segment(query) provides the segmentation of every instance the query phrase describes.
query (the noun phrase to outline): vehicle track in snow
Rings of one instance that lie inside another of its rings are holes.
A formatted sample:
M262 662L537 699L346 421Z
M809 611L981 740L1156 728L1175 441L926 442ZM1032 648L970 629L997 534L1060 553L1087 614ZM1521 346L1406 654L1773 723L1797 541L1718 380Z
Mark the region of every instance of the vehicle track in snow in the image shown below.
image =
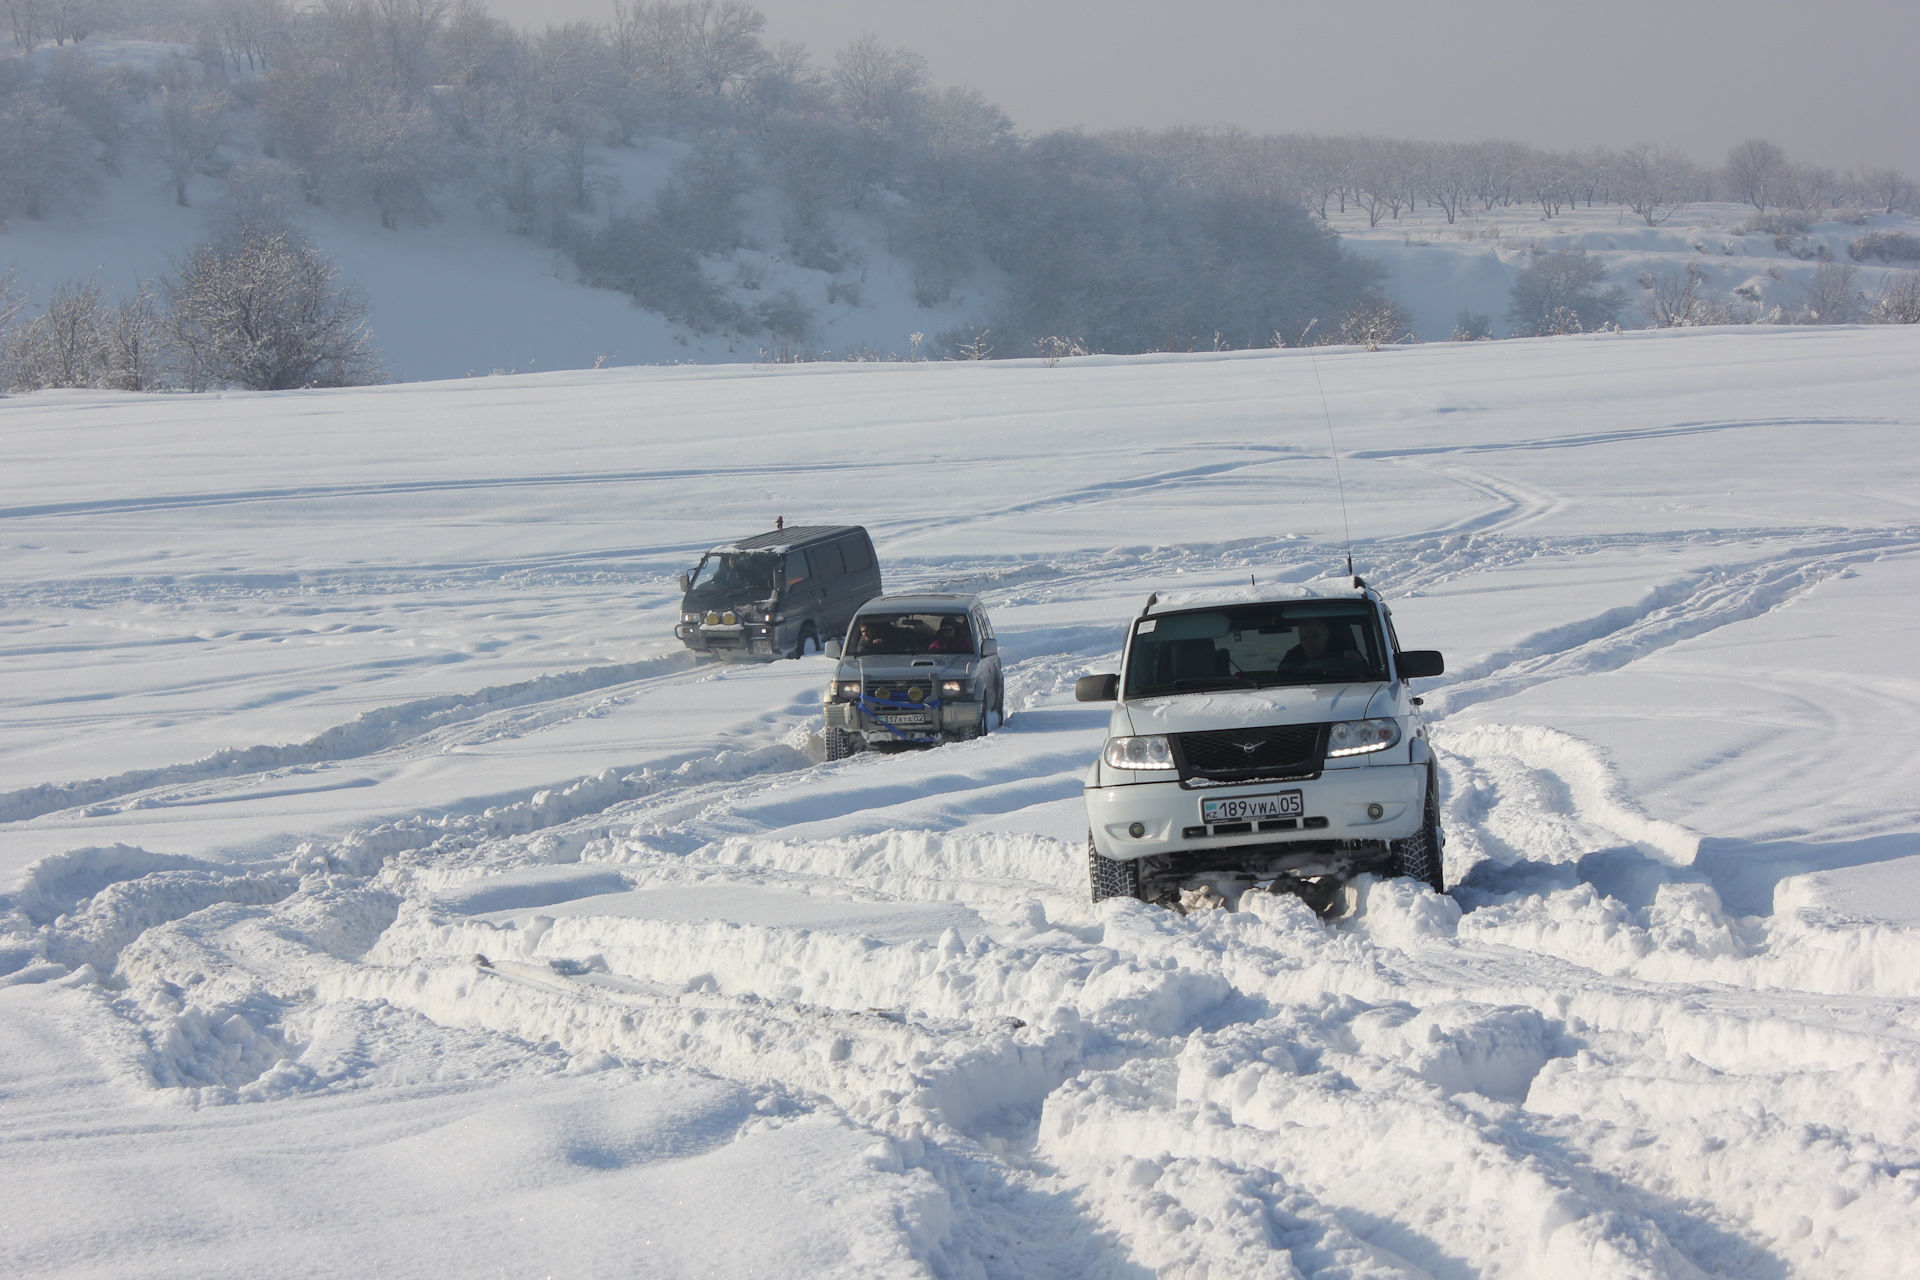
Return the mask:
M1765 613L1860 560L1914 550L1913 531L1833 535L1785 556L1750 532L1722 539L1739 557L1489 656L1429 696L1448 785L1449 868L1470 911L1409 884L1360 884L1347 918L1325 925L1285 897L1186 918L1128 903L1087 906L1079 844L993 824L1037 805L1070 803L1103 715L1067 703L1072 678L1115 652L1111 627L1010 628L1007 732L934 752L816 763L800 706L774 713L769 742L567 781L483 811L419 815L299 849L281 864L241 871L122 848L43 867L11 905L18 926L1 952L15 981L88 970L126 1033L112 1048L127 1076L223 1105L379 1086L394 1048L374 1026L399 1016L499 1060L648 1062L735 1079L869 1129L899 1167L929 1171L954 1203L948 1250L988 1275L1085 1275L1193 1269L1334 1276L1469 1274L1464 1257L1497 1258L1488 1274L1768 1277L1845 1261L1907 1221L1920 1188L1920 995L1846 995L1847 968L1920 955L1903 935L1848 950L1857 937L1798 918L1733 919L1702 876L1683 874L1696 835L1645 815L1584 743L1545 731L1448 728L1445 714L1565 676L1615 670L1682 640ZM342 740L340 760L434 751L563 722L634 681L575 687L554 685L401 710ZM1279 540L1095 554L947 580L1002 602L1075 599L1122 574L1218 576L1236 559L1310 577L1313 557ZM1610 540L1550 540L1500 532L1373 546L1375 584L1407 594L1531 556L1585 554ZM102 799L167 791L175 804L262 770L240 756L164 778L103 780ZM1634 852L1652 867L1650 902L1605 897L1577 871L1583 858ZM927 561L902 576L935 583L947 566ZM1012 1255L1003 1242L1039 1238L1046 1250ZM1677 1097L1693 1120L1669 1125Z

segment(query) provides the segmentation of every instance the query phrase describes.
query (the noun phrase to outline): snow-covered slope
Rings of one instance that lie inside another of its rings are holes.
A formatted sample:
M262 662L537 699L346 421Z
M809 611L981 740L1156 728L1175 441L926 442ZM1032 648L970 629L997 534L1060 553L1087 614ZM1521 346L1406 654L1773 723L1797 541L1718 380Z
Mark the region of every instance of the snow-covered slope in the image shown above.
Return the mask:
M587 1275L1840 1277L1902 1274L1920 1216L1920 835L1908 762L1916 752L1920 331L1892 329L1685 331L1396 349L965 364L615 369L269 396L31 395L0 410L0 1269L11 1275ZM1341 564L1342 521L1318 382L1338 432L1358 568L1393 601L1403 641L1446 651L1450 672L1424 689L1444 770L1449 897L1406 883L1363 882L1330 924L1285 898L1192 915L1086 899L1079 781L1106 717L1071 700L1076 675L1111 668L1124 622L1158 588L1316 578ZM768 526L774 517L866 523L891 586L981 590L1007 647L1011 720L983 742L822 763L818 658L747 669L692 665L671 641L676 575L702 546Z

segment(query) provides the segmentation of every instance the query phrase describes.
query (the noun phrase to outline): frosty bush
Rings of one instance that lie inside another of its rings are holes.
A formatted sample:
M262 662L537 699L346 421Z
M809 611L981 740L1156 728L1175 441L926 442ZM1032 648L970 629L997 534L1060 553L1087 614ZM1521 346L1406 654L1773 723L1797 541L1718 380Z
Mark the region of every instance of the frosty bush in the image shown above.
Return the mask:
M1753 308L1709 287L1706 274L1697 263L1689 263L1684 272L1644 273L1638 281L1647 292L1640 302L1640 312L1650 327L1683 327L1751 323L1757 318Z
M1336 340L1341 343L1364 346L1368 351L1377 351L1383 346L1402 342L1411 336L1412 321L1407 312L1392 298L1379 294L1370 294L1362 298L1340 317L1329 340Z
M107 352L102 330L99 283L95 280L82 283L64 282L55 287L45 310L13 337L10 379L11 390L100 386L107 367Z
M1486 314L1476 313L1467 307L1461 307L1459 311L1449 340L1457 342L1468 342L1492 339L1492 318Z
M1593 331L1614 323L1626 300L1624 291L1616 287L1597 292L1596 287L1606 279L1606 267L1580 247L1537 255L1518 274L1512 289L1508 317L1514 322L1516 336L1539 336Z
M1849 324L1860 319L1861 299L1854 287L1859 270L1850 264L1827 262L1820 265L1804 288L1806 295L1806 309L1800 318L1803 322L1818 324Z
M168 282L168 331L178 350L182 376L190 387L225 385L261 390L360 385L381 381L384 373L365 322L366 306L358 290L338 285L335 267L312 246L294 243L288 232L246 232L235 244L202 244L174 266L179 279Z
M1883 284L1879 294L1865 318L1869 323L1888 324L1920 324L1920 271L1903 271L1890 274Z
M1920 262L1920 237L1905 233L1875 230L1849 244L1849 256L1856 261L1876 259L1882 262Z

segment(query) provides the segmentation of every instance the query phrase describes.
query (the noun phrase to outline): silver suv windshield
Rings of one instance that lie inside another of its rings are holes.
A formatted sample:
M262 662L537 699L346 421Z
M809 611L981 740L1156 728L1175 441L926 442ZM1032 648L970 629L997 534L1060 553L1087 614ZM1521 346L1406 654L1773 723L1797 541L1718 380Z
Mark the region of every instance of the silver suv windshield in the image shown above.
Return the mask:
M773 593L780 560L779 556L767 553L724 552L708 554L702 559L692 579L690 591L696 592L709 588L725 591L747 591L761 596Z
M1134 698L1201 690L1380 681L1387 679L1385 652L1376 611L1366 601L1305 600L1234 605L1164 614L1142 619L1135 624L1128 661L1125 697Z
M850 637L846 653L848 657L937 654L973 654L975 649L972 628L966 613L903 612L886 614L870 613L860 615Z

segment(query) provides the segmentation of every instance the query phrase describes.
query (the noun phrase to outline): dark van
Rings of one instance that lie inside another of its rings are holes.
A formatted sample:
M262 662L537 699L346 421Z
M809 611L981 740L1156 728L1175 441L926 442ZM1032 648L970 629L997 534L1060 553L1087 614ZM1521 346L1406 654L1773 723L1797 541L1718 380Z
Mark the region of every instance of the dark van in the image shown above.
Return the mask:
M843 637L857 608L882 592L881 576L871 541L863 526L797 526L764 533L712 548L680 583L684 592L681 620L674 632L690 649L728 661L766 661L820 650L823 639Z

